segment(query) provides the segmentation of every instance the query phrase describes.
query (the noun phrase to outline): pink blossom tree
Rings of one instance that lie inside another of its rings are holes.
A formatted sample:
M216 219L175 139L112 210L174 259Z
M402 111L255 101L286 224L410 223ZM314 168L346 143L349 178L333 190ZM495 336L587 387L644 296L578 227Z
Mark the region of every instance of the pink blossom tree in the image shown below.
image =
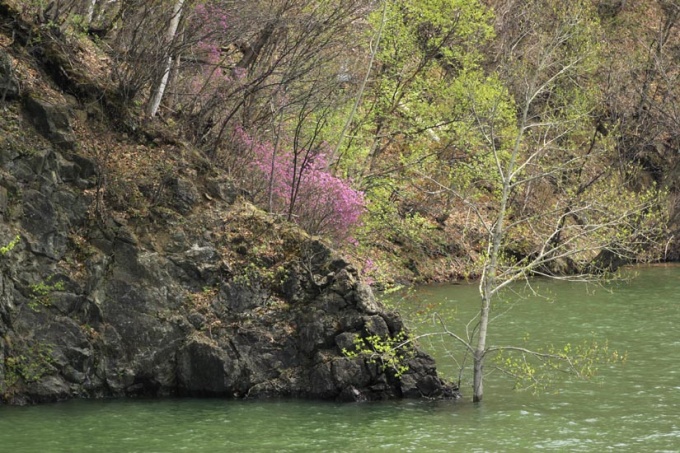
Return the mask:
M234 132L232 141L235 147L241 147L240 152L249 151L252 174L251 186L255 191L256 199L262 200L268 197L263 194L268 194L271 201L270 209L274 212L285 215L288 219L295 222L311 234L324 234L337 241L349 239L353 227L359 224L365 203L363 193L352 188L349 182L327 172L326 146L320 146L312 150L308 149L295 153L289 150L279 150L270 142L255 139L239 126Z

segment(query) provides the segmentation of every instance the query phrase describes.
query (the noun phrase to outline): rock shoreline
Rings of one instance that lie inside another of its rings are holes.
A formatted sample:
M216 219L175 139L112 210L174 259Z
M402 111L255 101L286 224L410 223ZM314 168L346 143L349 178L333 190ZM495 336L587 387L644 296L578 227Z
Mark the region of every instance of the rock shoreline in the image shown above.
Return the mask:
M409 369L402 375L381 363L381 357L347 357L341 350L352 349L355 339L376 336L387 339L407 335L399 315L385 311L351 265L318 240L309 237L289 225L268 219L266 214L245 203L239 207L221 199L202 212L197 197L168 197L185 205L176 220L152 227L148 218L134 226L122 219L91 220L92 190L97 184L96 164L83 156L67 155L51 147L27 156L4 147L0 153L0 188L7 193L0 236L6 245L18 231L22 240L0 260L0 395L6 404L39 403L69 399L144 396L287 397L356 401L409 397L455 397L458 391L438 377L433 359L419 349L408 346L404 360ZM239 235L218 235L237 220L255 225L284 238L280 253L290 258L274 272L264 264L245 270L232 263L235 255L257 260L255 245ZM164 230L170 236L161 247L159 237ZM201 236L189 231L200 222Z

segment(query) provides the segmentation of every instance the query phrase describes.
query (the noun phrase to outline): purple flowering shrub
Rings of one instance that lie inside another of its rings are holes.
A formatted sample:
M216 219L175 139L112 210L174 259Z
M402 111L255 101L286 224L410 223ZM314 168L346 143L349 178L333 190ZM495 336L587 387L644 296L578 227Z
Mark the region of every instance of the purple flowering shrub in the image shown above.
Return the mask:
M348 181L334 176L328 172L325 154L320 150L313 152L306 150L296 154L284 149L276 149L272 142L256 140L242 128L236 128L233 134L232 143L234 151L242 155L248 152L251 177L249 183L259 203L269 208L272 212L285 215L311 234L325 235L339 241L348 240L352 229L359 224L365 206L364 193L352 188Z

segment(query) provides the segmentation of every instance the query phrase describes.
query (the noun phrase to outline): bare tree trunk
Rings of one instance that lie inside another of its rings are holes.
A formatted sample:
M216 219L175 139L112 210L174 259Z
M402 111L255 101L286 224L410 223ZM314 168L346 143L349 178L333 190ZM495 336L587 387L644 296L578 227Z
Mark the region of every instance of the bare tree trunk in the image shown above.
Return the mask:
M490 296L487 292L488 288L483 289L482 305L480 313L480 321L479 340L476 346L473 356L473 402L481 402L483 398L484 357L486 352L486 341L489 318L490 300Z
M98 0L88 0L87 3L87 8L85 18L85 23L88 27L89 26L93 20L94 12L97 1Z
M498 172L502 183L499 209L493 226L490 232L490 238L488 263L483 270L480 284L481 304L478 339L473 356L473 402L481 402L483 398L483 391L484 359L487 352L486 346L487 334L491 305L491 301L498 289L497 275L500 256L502 252L502 241L506 233L504 224L508 208L508 204L513 186L515 175L516 164L520 156L521 147L527 125L530 106L538 91L530 91L525 100L517 134L515 138L509 161L504 167L495 146L492 151L495 157ZM535 79L528 85L533 88L535 84Z
M481 402L483 398L484 360L487 351L486 344L491 302L496 286L496 277L499 257L503 235L505 234L503 226L510 189L510 181L507 175L503 182L503 191L500 208L493 231L489 251L489 262L483 271L480 284L481 302L479 326L479 331L473 357L473 402ZM508 175L512 173L513 162L511 160Z
M168 55L162 77L154 92L147 106L147 114L150 118L156 115L166 88L173 63L173 55ZM166 40L170 46L175 37L179 22L184 2L184 0L177 0L174 6L173 13L168 29Z

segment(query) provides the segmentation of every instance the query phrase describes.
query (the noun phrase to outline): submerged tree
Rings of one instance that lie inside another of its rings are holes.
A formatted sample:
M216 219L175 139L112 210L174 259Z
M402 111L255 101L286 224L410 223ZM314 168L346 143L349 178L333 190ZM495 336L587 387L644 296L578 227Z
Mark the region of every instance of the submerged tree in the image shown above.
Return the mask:
M527 3L505 18L515 28L508 31L507 45L498 56L497 79L507 88L484 92L472 89L470 102L476 125L477 140L468 142L468 160L453 171L451 180L435 182L459 199L460 204L475 214L477 225L484 233L486 251L479 261L481 305L474 328L462 335L445 331L463 344L473 363L473 402L481 402L484 395L484 366L490 355L500 353L519 353L522 360L532 357L552 369L558 368L581 375L587 374L592 368L579 366L591 359L594 352L588 349L539 352L520 347L489 345L487 341L494 302L502 291L514 282L542 276L583 281L603 281L619 263L639 259L648 246L658 239L662 223L661 193L654 188L643 192L627 187L625 174L608 165L613 147L611 139L597 125L598 93L593 75L598 61L599 25L588 2L559 2L536 0Z

